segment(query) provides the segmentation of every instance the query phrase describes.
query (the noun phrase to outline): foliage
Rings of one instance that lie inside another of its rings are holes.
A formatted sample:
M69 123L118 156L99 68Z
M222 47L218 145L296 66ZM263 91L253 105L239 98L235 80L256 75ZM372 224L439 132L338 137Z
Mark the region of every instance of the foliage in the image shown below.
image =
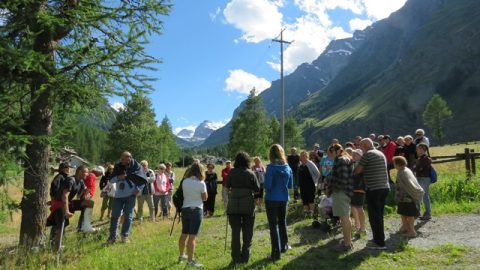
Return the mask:
M272 116L272 117L269 124L269 145L275 144L279 144L280 142L281 131L280 124L278 120L275 116Z
M127 101L125 109L120 111L108 134L108 141L107 160L114 161L118 159L121 152L127 150L138 160L145 160L149 161L152 167L162 161L177 160L179 157L179 150L176 145L169 121L167 117L164 118L161 125L157 126L151 100L147 97L141 94L133 94L131 99Z
M229 148L231 156L235 156L238 151L245 151L253 156L265 156L269 141L269 136L268 123L265 110L259 96L256 96L255 89L253 89L250 93L245 103L245 107L239 112L237 116L232 122L232 130L230 136Z
M445 120L452 118L452 112L448 106L445 100L438 94L434 94L429 101L423 114L423 118L424 124L432 130L432 134L434 138L441 140L444 136L443 129L443 124Z
M297 122L294 118L290 117L287 117L285 123L285 149L289 149L292 147L296 147L300 149L304 147L305 143L301 128L298 126Z
M90 0L86 1L58 1L5 0L0 2L0 74L0 126L4 132L0 133L0 141L9 136L13 138L18 149L25 147L25 158L24 189L36 191L23 196L22 204L21 245L26 247L42 245L45 226L46 210L48 175L48 163L52 141L52 126L54 121L62 118L65 113L79 111L83 108L94 108L103 102L107 95L127 95L133 92L150 90L149 78L137 70L151 69L160 61L148 55L145 49L149 35L160 34L162 27L161 16L168 14L170 6L164 1L137 0L111 1Z

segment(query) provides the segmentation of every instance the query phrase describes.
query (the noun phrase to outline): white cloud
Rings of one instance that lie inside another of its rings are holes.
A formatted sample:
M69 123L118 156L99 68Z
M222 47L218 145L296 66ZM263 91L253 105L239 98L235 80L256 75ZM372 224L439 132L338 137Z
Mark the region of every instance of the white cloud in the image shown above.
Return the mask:
M251 90L255 87L258 93L259 93L269 87L270 87L271 83L264 78L260 78L256 76L241 69L234 70L229 70L229 77L225 81L225 90L228 92L237 92L243 94L249 94Z
M253 0L231 0L226 6L223 12L227 23L234 25L237 29L241 30L243 34L242 39L248 42L257 43L267 39L273 38L281 29L282 15L278 10L279 5L283 5L283 1Z
M220 7L216 7L218 8L214 11L216 12L209 13L209 16L212 22L215 21L215 20L220 13L221 12L221 8Z
M365 20L359 18L355 18L349 21L350 30L353 31L358 30L362 30L369 26L373 23L372 21L367 19Z
M125 105L124 104L119 102L114 102L116 103L110 104L111 108L112 108L116 111L119 112L117 111L123 110L125 109Z
M405 4L406 0L362 0L362 3L369 18L376 20L380 20L385 18L387 17L393 12L399 9Z
M285 28L284 39L288 41L295 40L292 44L286 47L284 53L284 69L287 74L295 69L298 65L315 60L323 51L332 39L341 39L350 37L355 30L363 29L377 20L385 18L404 4L407 0L294 0L293 4L301 11L301 15L288 24L282 21L283 16L278 9L284 6L284 1L280 0L230 0L223 12L227 23L233 25L243 33L241 39L247 42L256 43L270 39L277 35L281 27ZM338 25L333 25L328 12L336 9L342 9L364 17L352 19L349 23L350 28L348 32ZM280 70L280 64L278 59L273 59L267 62L274 70ZM274 58L278 58L279 53L275 53ZM234 43L239 43L238 38Z

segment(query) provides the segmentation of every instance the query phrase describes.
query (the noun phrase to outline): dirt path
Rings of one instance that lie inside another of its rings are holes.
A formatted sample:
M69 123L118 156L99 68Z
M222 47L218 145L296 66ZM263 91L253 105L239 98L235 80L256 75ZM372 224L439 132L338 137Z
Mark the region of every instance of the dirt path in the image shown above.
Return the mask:
M444 215L432 218L432 220L425 222L418 220L417 225L419 236L416 238L409 240L409 244L415 247L430 248L436 246L444 245L450 243L457 246L465 246L475 248L480 248L480 214L452 214L450 215ZM390 219L386 220L386 238L392 238L392 240L398 237L395 233L400 226L400 220L399 219Z

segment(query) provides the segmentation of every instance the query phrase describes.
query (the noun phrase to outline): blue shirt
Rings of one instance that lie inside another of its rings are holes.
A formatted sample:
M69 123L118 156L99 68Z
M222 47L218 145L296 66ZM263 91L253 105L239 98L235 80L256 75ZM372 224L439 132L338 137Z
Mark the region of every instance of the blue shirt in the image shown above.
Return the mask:
M266 193L265 198L266 201L289 201L289 189L293 187L293 174L291 169L288 164L279 164L273 163L268 165L267 165L264 185L265 193Z

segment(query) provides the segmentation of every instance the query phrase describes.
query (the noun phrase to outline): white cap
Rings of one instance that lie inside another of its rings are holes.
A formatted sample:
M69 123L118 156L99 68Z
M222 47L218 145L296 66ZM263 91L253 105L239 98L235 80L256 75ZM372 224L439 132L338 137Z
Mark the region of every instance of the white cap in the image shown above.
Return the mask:
M101 173L102 176L106 175L105 174L105 170L103 166L96 166L93 170L97 172Z

